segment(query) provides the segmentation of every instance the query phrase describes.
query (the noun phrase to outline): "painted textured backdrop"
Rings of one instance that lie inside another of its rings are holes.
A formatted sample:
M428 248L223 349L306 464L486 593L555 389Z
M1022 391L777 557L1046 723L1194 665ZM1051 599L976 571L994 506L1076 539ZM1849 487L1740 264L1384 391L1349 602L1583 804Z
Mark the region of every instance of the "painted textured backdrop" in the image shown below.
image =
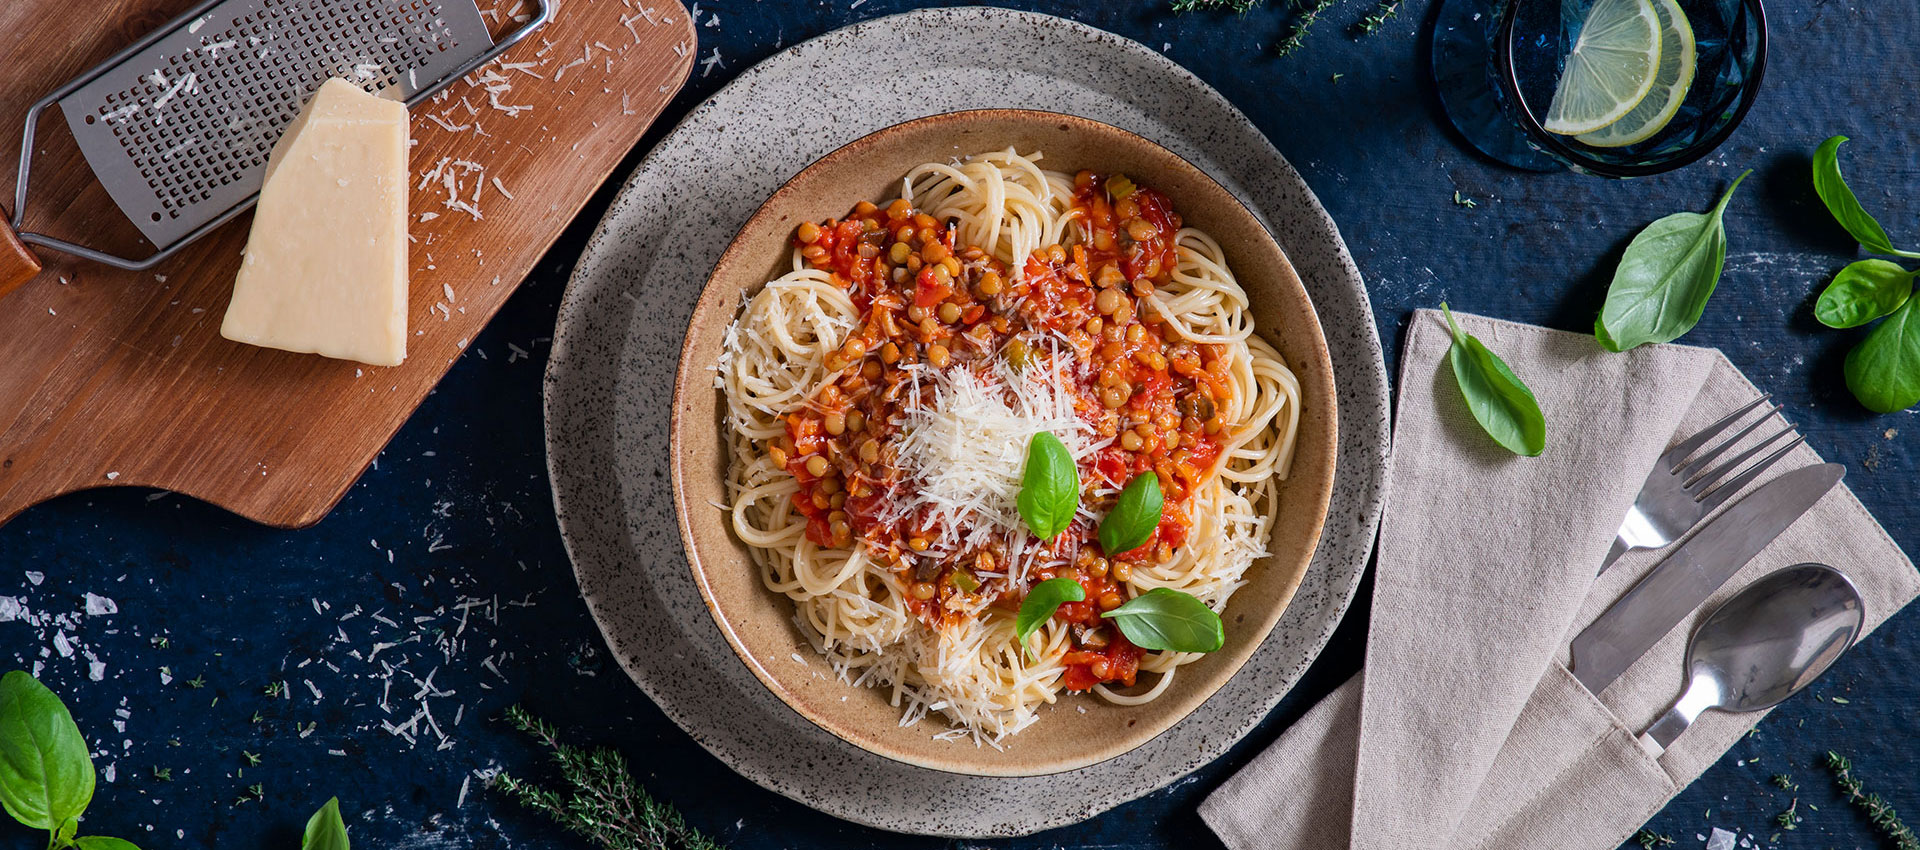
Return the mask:
M307 813L337 794L360 847L575 847L578 843L482 787L495 768L545 776L537 752L498 721L502 707L520 700L579 740L620 746L654 791L734 848L1084 847L1139 848L1214 846L1193 812L1196 802L1358 664L1368 588L1310 677L1245 744L1191 779L1083 825L1017 841L947 842L879 833L823 817L736 777L663 718L609 660L575 588L554 524L541 452L540 377L561 288L616 180L608 185L338 509L314 530L266 530L182 497L130 489L81 494L33 509L0 530L0 662L34 669L72 705L106 772L84 831L129 837L146 847L295 847ZM1731 247L1721 289L1687 342L1720 347L1761 386L1776 393L1819 451L1850 466L1848 482L1909 552L1920 542L1912 414L1871 417L1844 390L1839 363L1859 333L1824 331L1811 317L1812 296L1855 251L1809 190L1808 152L1828 134L1852 134L1846 164L1862 199L1903 243L1920 242L1920 164L1911 42L1920 32L1920 5L1829 0L1773 3L1773 60L1758 106L1722 151L1678 173L1632 182L1514 172L1465 153L1440 118L1420 64L1428 3L1411 1L1381 34L1355 42L1344 31L1370 9L1363 0L1337 4L1300 54L1274 59L1284 13L1173 15L1160 0L1012 4L1076 18L1162 49L1245 109L1302 172L1337 220L1367 280L1390 359L1409 310L1447 300L1457 309L1575 330L1589 327L1613 262L1638 226L1670 211L1706 208L1740 168L1757 169L1728 212ZM1716 825L1783 847L1878 846L1812 761L1829 747L1854 754L1857 774L1896 805L1920 814L1920 770L1909 741L1920 696L1920 617L1907 612L1847 656L1820 685L1782 708L1651 824L1691 848ZM899 0L707 0L698 7L701 62L663 127L760 57L831 28L919 5ZM1792 797L1766 780L1787 771L1801 784L1799 830L1782 832L1770 822ZM44 838L0 824L0 848L37 848ZM663 130L636 145L629 168Z

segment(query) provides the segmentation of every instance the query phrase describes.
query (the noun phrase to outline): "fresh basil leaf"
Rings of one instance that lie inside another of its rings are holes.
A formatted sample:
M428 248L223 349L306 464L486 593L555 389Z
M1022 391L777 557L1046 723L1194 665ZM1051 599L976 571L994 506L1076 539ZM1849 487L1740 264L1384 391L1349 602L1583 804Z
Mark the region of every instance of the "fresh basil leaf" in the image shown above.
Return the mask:
M1815 191L1838 223L1864 247L1870 252L1920 259L1920 254L1895 248L1885 230L1875 218L1865 210L1843 178L1838 162L1838 149L1849 137L1833 136L1822 143L1813 154L1812 169Z
M1163 508L1163 500L1156 473L1146 472L1135 476L1123 489L1112 508L1100 524L1098 531L1099 542L1104 552L1111 558L1140 547L1148 541L1161 521Z
M1908 408L1920 402L1920 315L1916 315L1916 299L1910 298L1868 334L1866 338L1849 353L1843 366L1847 385L1861 403L1875 412L1889 413Z
M24 671L13 671L0 678L0 804L18 821L27 826L52 831L84 813L94 792L95 777L87 746L68 709L57 696Z
M1912 293L1916 272L1910 272L1893 262L1879 259L1868 259L1855 262L1842 269L1823 292L1815 306L1815 315L1822 323L1835 328L1857 327L1890 314L1904 304Z
M346 829L339 810L339 802L337 797L331 799L310 818L305 831L301 850L351 850Z
M1017 640L1025 647L1033 632L1053 616L1062 603L1085 601L1085 590L1076 579L1065 577L1058 577L1038 583L1029 589L1016 617Z
M1021 489L1016 500L1018 511L1037 538L1049 541L1070 524L1078 507L1079 485L1077 467L1071 455L1058 438L1048 432L1034 434L1030 441Z
M1446 304L1441 304L1452 338L1448 359L1469 410L1485 432L1499 444L1516 454L1532 457L1542 454L1545 444L1545 425L1544 416L1533 393L1507 365L1475 337L1460 330Z
M1736 189L1752 171L1748 170L1737 178L1708 214L1681 212L1656 220L1634 237L1618 265L1596 325L1596 337L1609 351L1623 351L1643 344L1670 342L1695 327L1721 275L1727 247L1723 215Z
M1209 652L1217 650L1224 645L1224 627L1218 615L1192 595L1167 588L1155 588L1100 616L1112 620L1129 642L1150 651Z
M123 839L109 837L89 836L78 839L74 844L81 850L140 850L139 846Z
M54 838L56 844L63 846L70 846L77 832L78 822L77 818L69 818L56 830Z

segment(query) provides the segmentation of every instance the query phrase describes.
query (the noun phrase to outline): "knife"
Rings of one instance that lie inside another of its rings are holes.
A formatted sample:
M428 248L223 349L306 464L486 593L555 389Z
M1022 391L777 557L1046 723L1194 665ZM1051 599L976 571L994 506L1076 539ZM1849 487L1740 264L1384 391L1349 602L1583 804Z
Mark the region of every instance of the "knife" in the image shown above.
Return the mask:
M1829 462L1793 470L1763 485L1709 523L1662 562L1575 638L1571 646L1574 676L1592 693L1598 694L1827 493L1843 477L1844 465Z

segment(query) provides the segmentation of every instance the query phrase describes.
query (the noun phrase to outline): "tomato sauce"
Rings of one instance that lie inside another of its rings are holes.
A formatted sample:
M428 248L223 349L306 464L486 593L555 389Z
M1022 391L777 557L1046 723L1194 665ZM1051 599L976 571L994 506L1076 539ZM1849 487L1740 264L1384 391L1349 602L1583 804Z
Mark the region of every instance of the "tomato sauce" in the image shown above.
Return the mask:
M951 615L956 594L993 594L992 604L1017 611L1023 593L1002 581L988 586L979 574L1006 574L1004 547L992 546L939 559L920 555L941 532L924 513L890 520L888 507L910 492L891 445L904 394L914 392L903 365L967 369L988 357L1023 367L1034 354L1029 341L1043 337L1065 340L1073 355L1095 367L1071 386L1079 416L1109 445L1081 460L1082 502L1103 509L1094 491L1120 488L1138 475L1156 475L1164 497L1162 520L1146 543L1128 552L1100 552L1095 527L1079 521L1045 545L1048 556L1027 572L1030 582L1065 574L1081 582L1087 601L1061 605L1054 618L1070 626L1075 644L1064 656L1066 688L1079 691L1104 682L1133 685L1142 651L1099 616L1131 597L1127 578L1133 566L1164 562L1188 539L1191 493L1212 474L1230 428L1222 412L1231 395L1223 347L1183 341L1151 305L1153 294L1172 280L1181 220L1164 195L1120 177L1083 172L1075 178L1071 245L1046 247L1023 259L1017 276L980 246L955 244L956 228L898 201L885 207L862 202L845 218L800 225L793 240L806 262L848 293L863 319L825 363L832 376L803 408L787 416L786 432L768 452L800 485L793 504L808 520L806 537L819 546L845 548L858 540L899 575L913 612L932 627Z

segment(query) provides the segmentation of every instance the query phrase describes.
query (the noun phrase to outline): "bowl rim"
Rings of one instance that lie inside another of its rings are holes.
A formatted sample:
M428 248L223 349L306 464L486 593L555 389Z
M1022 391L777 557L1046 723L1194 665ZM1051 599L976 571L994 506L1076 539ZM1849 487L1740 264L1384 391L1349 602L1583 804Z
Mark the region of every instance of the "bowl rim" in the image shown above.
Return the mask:
M689 332L681 342L669 419L669 475L677 527L694 583L710 616L738 659L777 700L812 724L855 748L893 761L941 772L988 777L1028 777L1055 774L1086 768L1131 752L1179 724L1238 672L1267 639L1293 601L1291 589L1285 603L1268 607L1237 661L1185 711L1154 728L1086 748L1078 756L1022 767L985 767L962 760L925 757L892 749L813 709L788 691L782 679L764 665L720 608L693 533L684 436L689 427L682 399L687 393L714 391L706 375L710 364L692 364L695 335ZM936 113L880 128L835 148L785 179L740 225L705 280L691 315L693 322L719 308L736 295L719 291L715 284L749 251L743 237L775 215L776 202L799 191L797 185L810 173L858 155L886 138L929 126L995 119L1009 119L1070 125L1079 130L1124 135L1164 153L1230 200L1235 213L1253 223L1263 240L1279 253L1310 318L1311 357L1325 409L1329 437L1315 461L1331 470L1337 466L1339 423L1331 356L1312 299L1265 219L1205 170L1157 142L1115 125L1066 113L1021 108L981 108ZM1311 568L1324 532L1336 476L1332 472L1308 503L1316 516L1303 545L1305 563L1300 574Z

